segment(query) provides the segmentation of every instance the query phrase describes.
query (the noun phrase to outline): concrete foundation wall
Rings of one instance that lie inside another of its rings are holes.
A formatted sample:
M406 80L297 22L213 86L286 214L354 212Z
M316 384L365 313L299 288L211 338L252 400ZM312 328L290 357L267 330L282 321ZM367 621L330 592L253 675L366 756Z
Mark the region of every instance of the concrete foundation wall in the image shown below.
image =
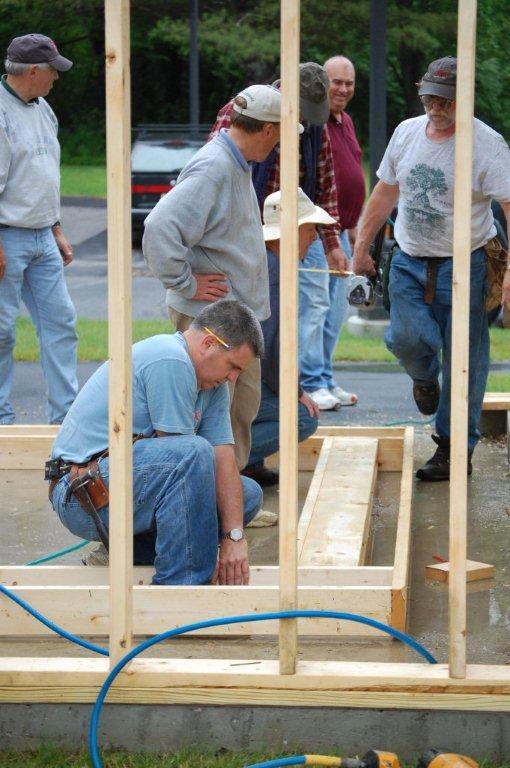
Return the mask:
M346 755L361 755L370 748L384 749L398 753L401 760L412 761L423 750L432 746L472 756L479 760L488 757L500 761L510 759L510 714L442 711L380 710L324 708L181 706L106 705L101 721L99 746L136 752L172 752L195 745L211 751L223 748L230 750L264 750L277 753L287 751L324 753L336 748ZM5 704L0 706L0 743L3 750L35 750L44 739L71 751L86 748L91 705L40 704Z

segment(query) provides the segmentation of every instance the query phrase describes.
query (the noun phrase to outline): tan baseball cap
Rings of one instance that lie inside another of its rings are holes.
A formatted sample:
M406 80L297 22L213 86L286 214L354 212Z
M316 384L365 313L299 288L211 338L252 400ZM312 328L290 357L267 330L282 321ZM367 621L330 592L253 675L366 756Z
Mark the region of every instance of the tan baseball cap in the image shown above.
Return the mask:
M271 85L258 84L247 87L234 98L233 108L236 112L261 122L281 123L281 94L279 90ZM304 127L299 124L299 133L303 133Z
M280 222L281 218L281 191L279 190L267 196L264 202L263 213L263 233L265 241L277 240L280 238L281 230ZM312 202L300 187L298 190L298 226L307 223L323 224L327 225L336 223L335 219L329 215L326 211Z

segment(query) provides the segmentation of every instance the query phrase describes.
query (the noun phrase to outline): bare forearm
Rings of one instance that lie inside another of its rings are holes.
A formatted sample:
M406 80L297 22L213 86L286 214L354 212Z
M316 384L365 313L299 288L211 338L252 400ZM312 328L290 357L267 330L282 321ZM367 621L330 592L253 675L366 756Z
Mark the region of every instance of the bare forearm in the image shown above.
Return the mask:
M233 446L229 445L215 446L216 476L216 494L221 530L226 533L234 528L243 528L243 498L241 482L235 459Z
M368 249L375 236L390 214L398 200L399 192L398 186L394 185L389 185L381 181L378 181L366 206L359 226L356 241L356 245L362 249Z

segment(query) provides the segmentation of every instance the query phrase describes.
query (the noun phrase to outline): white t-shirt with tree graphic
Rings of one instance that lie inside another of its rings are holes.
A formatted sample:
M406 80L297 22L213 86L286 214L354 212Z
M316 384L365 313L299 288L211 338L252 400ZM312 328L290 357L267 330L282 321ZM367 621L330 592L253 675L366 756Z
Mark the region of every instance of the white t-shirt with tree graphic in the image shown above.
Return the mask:
M399 200L395 236L402 250L413 257L451 257L453 249L453 206L455 135L442 142L433 141L426 136L427 115L405 120L398 125L389 143L377 174L384 183L399 186ZM502 202L510 202L510 150L503 137L478 119L474 118L471 238L471 251L485 245L496 233L490 205L492 199Z

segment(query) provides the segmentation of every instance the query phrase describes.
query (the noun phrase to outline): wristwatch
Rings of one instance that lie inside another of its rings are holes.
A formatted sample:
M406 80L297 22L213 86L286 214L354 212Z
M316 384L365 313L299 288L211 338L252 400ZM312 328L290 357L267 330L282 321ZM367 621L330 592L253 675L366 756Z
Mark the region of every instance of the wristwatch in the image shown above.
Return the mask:
M244 533L242 529L237 528L233 528L233 529L227 532L221 532L221 539L229 539L235 542L242 540L244 537Z

